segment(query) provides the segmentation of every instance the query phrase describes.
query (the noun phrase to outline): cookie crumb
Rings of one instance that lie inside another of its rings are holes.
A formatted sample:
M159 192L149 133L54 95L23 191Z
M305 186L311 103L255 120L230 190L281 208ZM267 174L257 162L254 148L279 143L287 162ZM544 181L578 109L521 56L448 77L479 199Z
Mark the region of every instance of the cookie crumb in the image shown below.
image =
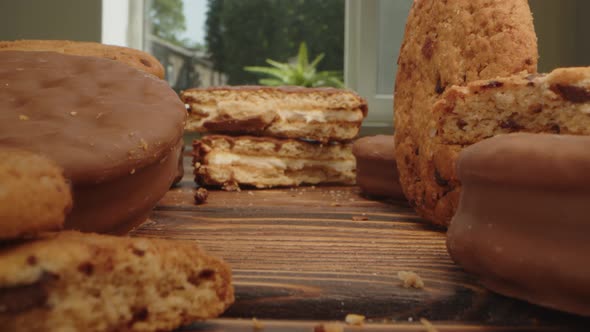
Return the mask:
M253 328L255 330L260 330L264 329L264 325L259 321L256 318L252 318Z
M234 191L241 192L241 188L239 186L236 182L226 182L222 187L223 190L226 191Z
M344 330L343 326L339 323L321 323L323 324L316 325L314 328L314 332L343 332Z
M19 120L24 121L30 120L28 119L30 118L26 115L21 115L23 114L19 115Z
M363 324L365 320L365 316L356 314L347 314L345 318L345 322L349 325L355 325L359 326Z
M132 175L137 171L134 169L132 169L130 172L131 176Z
M352 220L355 221L364 221L369 220L369 218L365 216L352 216Z
M431 322L424 318L420 318L420 323L425 327L427 332L438 332L438 331Z
M403 283L403 287L408 288L412 287L418 289L423 289L424 287L424 283L422 279L419 275L414 272L410 271L400 271L397 276Z
M341 206L341 204L339 203L334 202L330 204L330 206L337 207Z
M140 140L140 147L145 151L149 150L148 149L148 144L143 138L141 139Z
M197 189L194 195L194 201L196 205L204 204L206 201L208 197L208 192L205 188L201 187Z
M75 111L73 111L71 112L70 113L71 116L76 116L77 114L77 112Z

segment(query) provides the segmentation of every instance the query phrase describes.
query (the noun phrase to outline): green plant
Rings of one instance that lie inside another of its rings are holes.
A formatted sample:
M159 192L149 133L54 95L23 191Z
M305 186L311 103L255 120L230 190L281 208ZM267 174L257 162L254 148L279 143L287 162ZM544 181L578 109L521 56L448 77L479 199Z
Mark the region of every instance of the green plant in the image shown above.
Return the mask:
M342 75L340 71L317 71L317 67L324 57L324 52L315 57L313 61L309 62L308 52L306 43L302 42L299 47L297 61L293 63L283 63L269 59L265 61L272 66L267 67L257 66L249 66L244 68L246 71L270 76L271 77L259 79L259 84L270 86L278 86L285 85L311 87L331 86L332 87L343 88Z

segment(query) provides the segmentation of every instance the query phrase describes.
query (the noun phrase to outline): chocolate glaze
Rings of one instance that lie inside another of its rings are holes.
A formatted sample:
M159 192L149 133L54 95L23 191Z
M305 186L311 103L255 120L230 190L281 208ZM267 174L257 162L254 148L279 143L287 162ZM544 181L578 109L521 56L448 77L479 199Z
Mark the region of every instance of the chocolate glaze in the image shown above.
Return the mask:
M0 287L0 314L15 314L36 308L42 307L46 304L48 296L47 286L58 277L48 272L43 272L37 281L31 284L21 285L16 285L12 287Z
M478 275L485 286L496 292L545 306L582 315L590 316L590 265L588 265L590 224L588 218L590 210L590 156L588 152L590 137L566 136L543 134L513 134L499 136L481 142L465 149L460 155L458 163L458 175L463 185L459 207L448 231L447 245L452 258L466 270Z
M379 136L364 137L357 140L353 145L353 154L355 155L357 163L357 169L356 182L364 193L372 196L389 197L399 199L405 199L399 181L399 175L394 155L394 136L378 135Z
M0 288L0 313L18 313L42 306L46 303L47 297L46 291L42 287L40 283L34 283L36 284L21 286L17 286L10 288Z
M177 184L181 181L184 176L184 156L185 148L184 143L183 143L180 149L178 158L177 169L177 173L172 185L176 185Z
M170 153L159 161L125 176L120 177L113 180L94 185L73 185L74 203L74 210L66 217L65 228L89 232L97 232L119 234L123 234L142 223L147 217L153 207L168 190L178 174L178 164L181 142L178 147L171 149Z
M74 195L74 209L66 221L66 227L89 231L103 231L127 228L148 212L155 203L167 190L177 172L178 158L186 113L183 103L164 81L120 63L106 59L66 55L48 52L0 51L0 146L23 149L42 154L56 161L64 170L64 174L72 182Z
M64 169L66 176L76 183L98 183L127 174L132 169L139 169L163 158L182 136L186 111L183 104L166 82L121 63L106 59L65 55L48 52L32 52L6 51L0 53L0 135L0 145L19 148L47 155L58 162Z

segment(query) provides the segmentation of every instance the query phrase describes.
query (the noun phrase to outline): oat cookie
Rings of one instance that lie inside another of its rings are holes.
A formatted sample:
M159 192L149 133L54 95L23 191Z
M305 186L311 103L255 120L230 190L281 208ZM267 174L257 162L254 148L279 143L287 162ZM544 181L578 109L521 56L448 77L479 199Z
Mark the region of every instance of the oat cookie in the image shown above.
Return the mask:
M590 67L580 67L576 68L559 68L548 74L530 75L523 74L489 80L473 81L466 86L449 88L435 104L434 113L437 120L437 136L443 144L454 144L469 145L497 135L515 132L548 133L574 135L590 135Z
M0 240L14 239L26 236L30 236L42 231L62 229L65 218L72 205L72 198L69 184L64 177L62 169L52 161L45 157L21 150L0 149Z
M0 51L10 50L13 51L49 51L73 55L100 57L118 61L124 63L142 71L146 72L163 79L165 74L164 69L160 62L153 56L145 52L130 48L103 44L91 42L79 42L63 40L18 40L16 41L0 41Z
M109 236L68 231L59 233L47 234L37 239L0 247L0 327L8 331L167 331L196 320L214 317L221 314L234 300L230 268L222 261L205 254L194 242Z
M523 71L536 72L538 53L531 12L527 0L415 0L408 18L404 40L400 52L395 89L395 132L396 156L402 187L407 198L418 213L435 224L446 225L450 220L457 195L452 179L446 178L443 170L435 168L434 159L443 160L461 150L461 145L438 146L435 124L432 108L437 98L451 85L463 85L474 80L505 76ZM435 156L441 152L444 156ZM447 162L445 168L451 167Z
M461 184L456 173L456 161L462 148L497 135L517 132L562 134L567 135L590 135L590 67L584 68L559 68L548 74L531 75L526 73L487 80L474 81L464 86L455 86L448 88L434 106L433 111L436 122L436 135L437 143L433 156L436 183L451 189L438 203L435 216L453 216L458 206Z

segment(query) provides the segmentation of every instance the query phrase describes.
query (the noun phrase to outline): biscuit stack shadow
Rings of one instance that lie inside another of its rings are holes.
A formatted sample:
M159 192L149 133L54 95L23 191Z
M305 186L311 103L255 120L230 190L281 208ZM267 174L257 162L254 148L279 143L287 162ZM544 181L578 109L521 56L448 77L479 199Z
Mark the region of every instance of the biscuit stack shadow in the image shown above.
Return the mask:
M193 142L195 180L200 185L221 187L225 190L239 190L241 186L261 188L296 186L303 184L354 184L356 168L351 142L358 134L363 120L367 114L367 105L365 100L352 91L330 88L237 86L188 89L181 93L181 98L190 109L186 130L209 134Z

